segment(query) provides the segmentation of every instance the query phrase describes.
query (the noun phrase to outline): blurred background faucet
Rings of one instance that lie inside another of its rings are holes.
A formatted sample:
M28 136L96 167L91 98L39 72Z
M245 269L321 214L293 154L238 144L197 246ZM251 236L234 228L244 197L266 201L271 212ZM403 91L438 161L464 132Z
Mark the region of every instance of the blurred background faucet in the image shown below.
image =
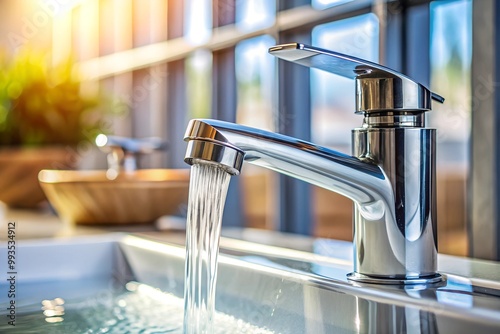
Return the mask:
M95 142L97 146L102 152L107 153L108 171L108 175L115 176L121 171L130 172L137 170L139 168L138 161L141 155L149 154L154 151L166 149L166 145L161 138L156 137L140 138L132 138L117 136L100 134L96 138Z
M355 80L356 90L356 113L364 116L362 127L352 130L352 156L341 153L294 138L270 132L216 120L191 120L184 136L188 144L185 160L188 164L201 163L213 163L235 175L239 174L243 161L262 166L344 195L355 202L354 221L354 272L347 276L352 281L385 284L421 284L439 282L442 278L437 272L436 183L435 130L425 128L425 112L431 109L431 99L442 103L444 99L406 76L383 66L350 56L297 43L272 47L268 52L282 59L303 65L320 69Z

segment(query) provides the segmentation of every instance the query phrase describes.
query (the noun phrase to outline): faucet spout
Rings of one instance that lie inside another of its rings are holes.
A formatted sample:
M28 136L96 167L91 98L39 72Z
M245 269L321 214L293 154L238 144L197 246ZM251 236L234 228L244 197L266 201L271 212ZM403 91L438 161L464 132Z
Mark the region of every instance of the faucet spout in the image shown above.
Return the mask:
M238 174L242 164L242 160L276 171L341 194L349 198L361 207L368 208L366 212L372 215L383 215L384 203L391 197L392 190L390 183L379 166L370 162L295 138L275 133L223 121L203 119L194 119L189 123L184 139L189 142L185 160L188 164L192 164L197 160L201 160L211 163L217 163L232 174ZM218 154L212 154L216 150L225 151ZM225 156L235 156L231 158Z

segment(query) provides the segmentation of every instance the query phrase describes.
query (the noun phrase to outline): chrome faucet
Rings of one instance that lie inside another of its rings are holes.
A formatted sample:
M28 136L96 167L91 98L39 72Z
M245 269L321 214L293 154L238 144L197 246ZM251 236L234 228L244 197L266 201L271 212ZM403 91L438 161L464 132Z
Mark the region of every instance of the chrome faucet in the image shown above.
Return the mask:
M100 134L95 139L96 146L103 152L107 154L108 170L108 177L114 178L121 172L130 173L138 169L138 159L140 155L148 154L156 151L165 149L165 144L159 137L138 138L132 138Z
M235 176L239 174L243 161L262 166L344 195L355 203L354 218L354 272L348 275L349 280L367 283L392 284L423 284L439 282L443 279L437 271L436 189L435 156L435 129L425 128L424 112L431 109L431 99L442 103L444 99L413 80L393 70L371 62L330 51L295 43L272 47L268 52L280 58L355 79L356 85L356 113L364 115L363 126L352 131L353 147L353 157L305 141L279 134L216 120L191 120L184 136L188 144L185 160L188 164L203 163L216 164Z

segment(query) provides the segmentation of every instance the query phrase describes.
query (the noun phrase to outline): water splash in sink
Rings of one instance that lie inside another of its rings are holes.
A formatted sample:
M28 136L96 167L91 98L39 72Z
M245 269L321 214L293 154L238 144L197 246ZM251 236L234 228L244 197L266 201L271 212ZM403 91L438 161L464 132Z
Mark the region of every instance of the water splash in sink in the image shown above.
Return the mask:
M222 216L227 190L229 185L230 175L221 168L211 164L193 164L191 169L186 236L186 256L184 302L184 333L188 334L195 333L213 333L213 318L215 305L215 293L217 269L217 262Z

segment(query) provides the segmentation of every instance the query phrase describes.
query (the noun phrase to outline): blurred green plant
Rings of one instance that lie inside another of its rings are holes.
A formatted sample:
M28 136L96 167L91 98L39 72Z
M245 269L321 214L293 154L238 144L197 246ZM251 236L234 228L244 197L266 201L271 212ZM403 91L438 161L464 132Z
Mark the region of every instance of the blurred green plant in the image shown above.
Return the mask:
M98 134L108 132L109 115L124 112L123 105L118 103L112 96L98 89L87 92L82 88L83 83L74 72L72 59L67 59L53 66L49 66L48 58L46 53L34 51L24 51L14 57L9 57L6 52L0 51L0 145L23 146L62 145L76 145L84 141L93 141Z

